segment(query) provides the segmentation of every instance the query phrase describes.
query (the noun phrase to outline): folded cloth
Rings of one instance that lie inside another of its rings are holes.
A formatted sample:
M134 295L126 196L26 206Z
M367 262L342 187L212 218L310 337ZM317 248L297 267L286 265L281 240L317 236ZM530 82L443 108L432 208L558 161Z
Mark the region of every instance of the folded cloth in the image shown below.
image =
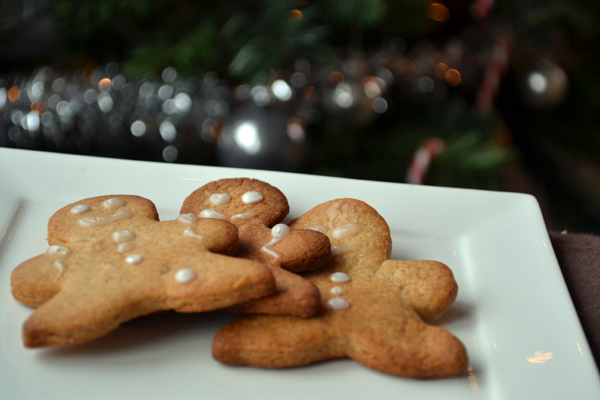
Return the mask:
M550 232L550 238L567 286L590 346L597 365L600 369L600 237L587 234L574 234L563 232Z

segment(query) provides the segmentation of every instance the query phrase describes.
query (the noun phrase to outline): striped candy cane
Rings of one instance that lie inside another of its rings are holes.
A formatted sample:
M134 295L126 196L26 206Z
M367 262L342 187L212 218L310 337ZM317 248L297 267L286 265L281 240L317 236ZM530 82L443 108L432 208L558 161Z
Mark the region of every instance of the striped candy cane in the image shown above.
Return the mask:
M444 141L438 138L432 138L425 141L423 145L417 149L409 166L406 177L406 182L413 184L424 184L428 168L433 160L444 148Z

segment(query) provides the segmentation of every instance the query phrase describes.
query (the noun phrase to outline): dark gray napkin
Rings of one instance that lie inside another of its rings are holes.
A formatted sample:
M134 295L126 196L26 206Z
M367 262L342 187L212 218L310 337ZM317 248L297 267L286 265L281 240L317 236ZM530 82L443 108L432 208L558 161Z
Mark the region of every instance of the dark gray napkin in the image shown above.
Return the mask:
M550 232L551 241L569 291L598 367L600 368L600 237L595 235Z

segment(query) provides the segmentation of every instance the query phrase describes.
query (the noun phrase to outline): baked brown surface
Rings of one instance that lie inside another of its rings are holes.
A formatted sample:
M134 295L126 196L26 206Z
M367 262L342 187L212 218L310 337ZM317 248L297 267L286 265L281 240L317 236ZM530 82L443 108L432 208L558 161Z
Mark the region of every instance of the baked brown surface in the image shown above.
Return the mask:
M275 291L274 279L269 269L258 262L230 257L239 247L236 227L225 221L208 219L204 220L181 216L177 220L160 222L154 205L150 200L137 196L120 195L90 198L63 207L49 219L48 238L51 245L47 252L22 263L11 273L11 287L13 295L18 301L31 306L39 306L23 324L23 341L27 347L61 346L79 344L104 335L130 319L158 311L171 309L181 312L192 312L213 310L271 294Z
M262 181L246 178L236 178L213 181L201 187L188 196L182 205L181 212L202 216L203 212L229 221L238 227L240 242L240 248L236 257L260 261L271 269L276 281L277 293L273 296L263 298L236 305L231 311L247 313L260 313L278 315L291 315L299 317L309 317L319 311L321 306L319 291L313 284L301 277L288 271L296 272L309 270L321 267L329 261L331 254L329 239L326 235L312 230L294 229L277 240L277 229L288 227L279 225L289 211L289 206L286 198L280 190ZM250 201L244 201L246 193L254 194ZM215 211L219 214L211 214L205 210Z
M467 354L461 342L444 329L426 324L441 316L453 304L458 289L451 270L443 264L433 261L397 261L388 259L391 252L391 238L389 228L381 216L372 208L361 201L350 199L339 199L319 205L290 224L292 228L317 229L329 235L334 256L328 265L318 270L307 272L304 276L318 287L321 293L323 311L313 318L303 319L285 316L245 316L224 327L215 336L213 344L213 357L222 362L235 365L248 365L273 368L299 366L333 358L349 357L370 368L391 374L419 378L434 378L460 375L467 367Z

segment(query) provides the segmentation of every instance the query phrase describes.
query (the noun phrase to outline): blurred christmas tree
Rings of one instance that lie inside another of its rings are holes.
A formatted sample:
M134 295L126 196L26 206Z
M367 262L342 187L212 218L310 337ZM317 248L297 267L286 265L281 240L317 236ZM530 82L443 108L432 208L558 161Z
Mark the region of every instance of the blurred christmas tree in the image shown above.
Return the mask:
M502 0L442 1L400 0L229 0L214 2L179 0L9 0L0 7L0 74L0 145L5 146L138 159L287 170L368 179L487 189L512 189L505 178L507 165L526 166L550 198L560 226L589 231L600 227L599 125L596 110L600 102L597 68L600 4L583 1ZM40 25L48 30L28 40ZM29 44L30 54L22 54Z

